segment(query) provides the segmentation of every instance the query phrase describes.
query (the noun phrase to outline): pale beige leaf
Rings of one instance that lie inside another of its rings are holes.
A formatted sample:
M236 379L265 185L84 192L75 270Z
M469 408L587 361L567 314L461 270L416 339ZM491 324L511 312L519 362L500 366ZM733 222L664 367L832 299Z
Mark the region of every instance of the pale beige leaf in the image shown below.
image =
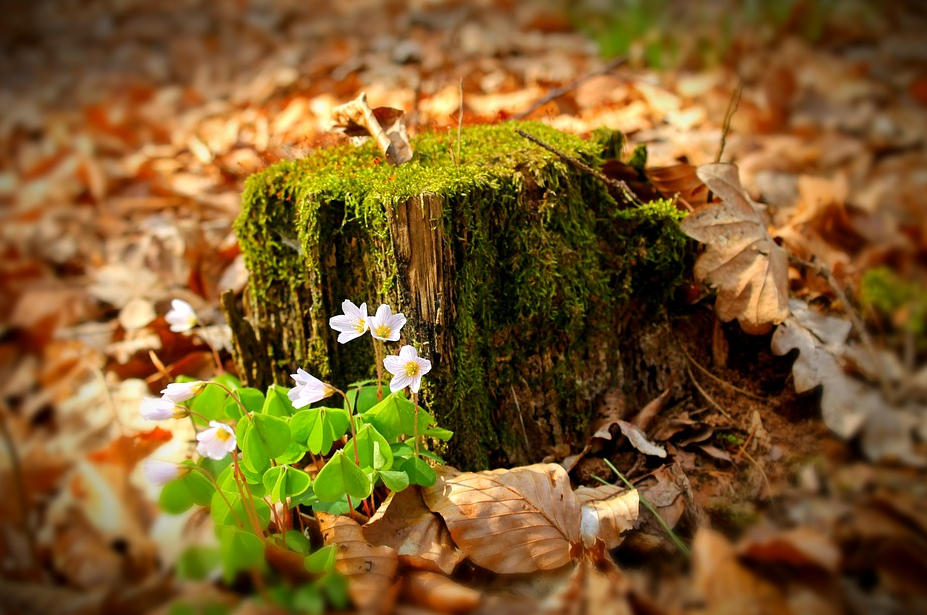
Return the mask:
M605 500L596 500L587 502L582 506L581 519L581 531L583 543L588 547L593 546L598 538L604 542L606 549L612 549L622 542L621 533L633 528L639 512L639 495L636 489L631 489Z
M716 312L722 321L738 320L744 330L750 333L761 333L769 331L772 325L780 323L788 316L788 261L786 252L772 240L758 211L741 186L736 166L728 164L708 164L698 168L697 175L722 201L703 207L686 218L680 226L688 236L708 245L705 251L697 260L694 273L698 280L707 282L718 289Z
M399 562L406 566L451 574L456 566L464 557L454 543L449 531L441 518L426 507L423 501L420 489L416 485L397 493L392 493L362 529L369 544L389 546L397 552Z
M332 109L332 120L334 127L342 129L350 136L360 136L366 133L373 137L381 151L391 164L398 166L412 159L412 151L404 124L401 119L403 113L395 109L383 108L371 109L367 103L366 94L362 92L356 99Z
M580 507L571 489L568 476L563 468L556 464L537 464L508 470L503 469L483 472L454 474L455 470L439 469L438 479L434 486L422 489L426 506L443 517L455 542L468 558L478 565L498 573L522 573L560 568L571 561L571 547L579 543Z
M650 441L642 430L632 423L621 420L615 421L624 435L632 445L639 451L647 455L663 458L667 456L664 448Z
M388 546L372 546L366 541L361 526L348 517L316 512L325 545L333 544L337 545L336 570L347 577L349 594L355 605L362 611L372 611L382 613L391 612L395 595L392 589L398 564L397 553Z

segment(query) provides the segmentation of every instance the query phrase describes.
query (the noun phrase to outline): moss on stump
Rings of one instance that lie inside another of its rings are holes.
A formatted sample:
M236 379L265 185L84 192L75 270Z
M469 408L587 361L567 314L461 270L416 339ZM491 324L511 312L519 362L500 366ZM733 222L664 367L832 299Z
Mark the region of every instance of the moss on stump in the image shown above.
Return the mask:
M372 144L357 149L347 144L320 150L303 159L278 164L248 179L236 228L250 276L242 319L228 297L225 302L236 339L236 359L245 382L261 387L273 381L290 387L289 376L298 365L338 386L373 377L373 350L369 336L341 346L327 323L346 298L373 311L383 301L410 318L402 337L434 362L422 397L443 426L456 432L444 454L450 462L467 469L537 461L566 444L583 445L595 399L610 387L622 387L632 400L644 400L666 384L672 369L654 369L644 349L665 344L665 304L684 274L689 251L677 224L681 216L671 204L657 201L636 209L618 206L603 184L514 133L516 126L594 167L614 141L613 134L586 140L534 123L474 126L463 131L458 161L457 131L424 134L414 141L415 160L398 168L382 162Z

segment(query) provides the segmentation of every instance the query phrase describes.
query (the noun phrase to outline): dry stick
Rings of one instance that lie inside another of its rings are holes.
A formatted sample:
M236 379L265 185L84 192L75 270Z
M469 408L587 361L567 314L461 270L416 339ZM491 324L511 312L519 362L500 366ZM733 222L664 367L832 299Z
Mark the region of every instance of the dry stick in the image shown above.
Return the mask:
M726 144L726 140L729 132L732 119L738 108L742 95L744 84L742 79L738 79L738 85L729 102L725 115L722 128L722 134L718 152L715 159L716 164L720 162Z
M526 447L526 452L530 451L531 449L524 422L519 402L515 391L513 385L510 385L510 387L516 407Z
M224 374L225 370L222 364L221 359L217 350L210 337L210 335L205 333L205 328L200 325L199 328L200 330L196 332L197 336L207 344L211 352L218 371L218 375Z
M598 179L606 184L615 188L620 191L628 202L639 207L644 205L634 194L623 180L617 180L608 177L577 159L551 146L532 135L520 129L514 129L516 133L555 154L566 162Z
M539 108L551 101L556 99L566 94L575 89L580 85L594 77L607 73L627 62L627 57L619 57L612 60L599 69L576 79L568 85L550 90L546 95L539 99L526 110L514 116L513 119L518 120L523 119Z
M703 373L722 385L728 388L744 395L760 401L766 401L766 398L752 393L735 385L726 381L710 372L709 370L694 360L683 345L679 343L679 346L690 363L699 369Z
M865 326L848 297L839 285L830 270L825 266L802 259L790 253L788 258L793 262L810 269L826 280L844 306L848 315L876 369L881 391L886 400L895 401L895 397L892 393L891 387L885 376L881 361L876 353L874 344Z
M712 405L725 417L729 420L734 421L730 414L721 407L699 384L692 373L690 368L687 365L686 370L693 384L706 400Z

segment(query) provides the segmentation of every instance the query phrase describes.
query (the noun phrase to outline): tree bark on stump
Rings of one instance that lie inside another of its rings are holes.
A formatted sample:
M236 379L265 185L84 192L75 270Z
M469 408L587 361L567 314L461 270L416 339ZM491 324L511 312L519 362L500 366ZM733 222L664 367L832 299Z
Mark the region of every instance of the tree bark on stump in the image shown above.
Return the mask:
M424 402L455 436L441 453L449 462L467 469L531 462L584 445L596 401L607 389L620 386L631 403L647 401L669 384L679 365L671 347L664 306L685 274L690 251L678 225L680 213L668 202L653 202L641 207L619 207L602 183L514 133L517 126L590 165L597 166L614 133L586 140L533 123L473 127L465 130L459 152L456 133L427 133L415 141L416 159L395 169L378 160L374 148L344 145L319 150L303 160L281 163L249 178L236 228L250 275L241 310L234 296L222 297L235 342L235 358L244 381L250 386L293 385L288 376L299 366L340 388L375 375L370 336L339 346L327 320L341 312L341 301L366 302L371 314L382 301L409 318L401 339L433 362L433 371L425 377ZM391 342L386 351L394 355L401 345Z

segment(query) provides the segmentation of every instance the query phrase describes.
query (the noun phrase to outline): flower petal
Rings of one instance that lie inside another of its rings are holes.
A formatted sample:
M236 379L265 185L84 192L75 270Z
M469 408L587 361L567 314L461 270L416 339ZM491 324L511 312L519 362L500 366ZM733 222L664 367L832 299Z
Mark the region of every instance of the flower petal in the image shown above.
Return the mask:
M394 375L398 375L404 372L404 366L407 361L400 356L394 355L390 355L383 359L384 366L388 372Z
M405 375L404 373L394 375L389 384L391 392L396 392L403 389L413 383L414 379L410 376Z

